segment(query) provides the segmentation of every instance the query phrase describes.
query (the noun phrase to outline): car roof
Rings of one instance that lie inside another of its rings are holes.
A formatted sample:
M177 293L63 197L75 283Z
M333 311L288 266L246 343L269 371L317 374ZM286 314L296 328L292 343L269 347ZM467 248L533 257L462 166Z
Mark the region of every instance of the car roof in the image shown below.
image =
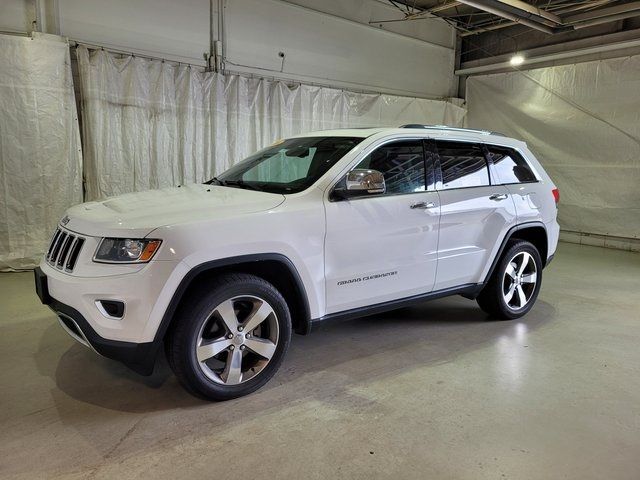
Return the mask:
M373 135L384 133L393 134L423 134L428 133L430 137L455 140L456 139L465 139L483 142L493 142L501 144L519 144L524 143L506 136L500 133L490 131L448 126L444 125L428 125L411 124L398 127L372 127L346 128L308 132L294 136L297 137L313 137L317 136L336 137L342 136L347 137L367 138Z

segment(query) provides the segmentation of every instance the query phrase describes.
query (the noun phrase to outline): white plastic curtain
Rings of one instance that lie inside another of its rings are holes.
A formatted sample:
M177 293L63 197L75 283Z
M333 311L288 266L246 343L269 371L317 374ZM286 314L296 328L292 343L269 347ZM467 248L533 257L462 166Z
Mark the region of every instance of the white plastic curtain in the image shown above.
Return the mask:
M562 228L571 231L635 238L640 237L640 56L629 57L518 72L469 77L467 81L468 126L496 130L526 141L560 189L561 197L559 219Z
M204 72L198 68L130 56L123 57L104 51L78 47L77 52L80 75L84 137L86 199L91 200L133 191L201 181L221 172L248 155L280 138L303 132L329 128L427 123L462 125L466 111L459 102L419 99L387 95L365 94L307 85L290 86L278 81Z
M82 181L80 141L73 86L68 43L50 36L30 38L0 35L0 202L0 271L30 268L36 264L65 209L82 201Z

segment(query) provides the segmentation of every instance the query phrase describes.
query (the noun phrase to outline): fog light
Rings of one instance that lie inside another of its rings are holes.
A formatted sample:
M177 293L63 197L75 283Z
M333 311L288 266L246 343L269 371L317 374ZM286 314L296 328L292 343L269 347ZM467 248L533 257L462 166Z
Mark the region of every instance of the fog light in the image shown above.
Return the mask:
M115 319L120 319L124 316L125 306L124 302L113 300L96 300L95 304L102 315L108 318Z

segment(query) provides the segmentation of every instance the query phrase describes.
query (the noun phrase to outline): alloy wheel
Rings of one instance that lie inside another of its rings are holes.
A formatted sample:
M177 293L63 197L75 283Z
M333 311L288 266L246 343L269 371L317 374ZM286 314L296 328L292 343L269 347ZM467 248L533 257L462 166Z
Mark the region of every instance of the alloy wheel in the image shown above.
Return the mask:
M201 371L214 382L228 386L241 384L260 374L269 363L277 348L279 336L279 329L277 317L271 305L263 299L255 296L236 296L221 303L214 309L201 326L196 341L196 355Z
M537 277L537 268L536 263L532 255L527 252L523 251L516 254L507 265L504 275L503 282L503 297L505 302L508 307L514 310L519 310L525 307L531 299L536 289Z

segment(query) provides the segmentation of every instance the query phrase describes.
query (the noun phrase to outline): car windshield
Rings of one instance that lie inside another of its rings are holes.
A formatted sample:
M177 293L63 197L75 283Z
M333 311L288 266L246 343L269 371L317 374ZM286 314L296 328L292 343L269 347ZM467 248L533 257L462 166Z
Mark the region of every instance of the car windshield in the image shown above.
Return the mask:
M207 183L219 184L223 186L242 188L285 194L297 193L304 190L312 185L338 161L363 140L362 138L344 137L303 137L280 141L252 155Z

